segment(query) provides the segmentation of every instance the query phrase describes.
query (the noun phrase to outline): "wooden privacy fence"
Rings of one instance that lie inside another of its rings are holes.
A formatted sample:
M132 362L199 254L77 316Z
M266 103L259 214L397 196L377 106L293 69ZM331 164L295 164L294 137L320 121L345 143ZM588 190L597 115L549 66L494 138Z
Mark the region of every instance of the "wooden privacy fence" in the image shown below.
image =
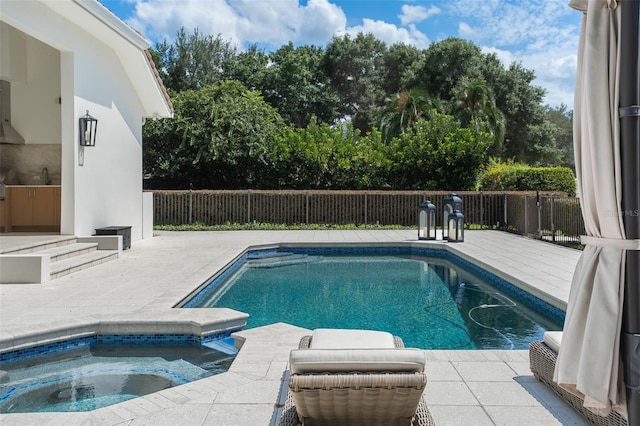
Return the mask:
M229 223L318 224L392 225L411 226L417 225L417 209L419 204L428 199L437 206L437 226L442 227L443 200L449 193L445 191L273 191L252 190L236 191L214 190L181 191L154 191L154 224L159 225L177 225L199 223L206 225L217 225ZM578 199L552 194L538 194L534 192L474 192L456 192L463 201L463 210L466 226L477 229L498 229L561 243L576 243L584 232L584 228Z

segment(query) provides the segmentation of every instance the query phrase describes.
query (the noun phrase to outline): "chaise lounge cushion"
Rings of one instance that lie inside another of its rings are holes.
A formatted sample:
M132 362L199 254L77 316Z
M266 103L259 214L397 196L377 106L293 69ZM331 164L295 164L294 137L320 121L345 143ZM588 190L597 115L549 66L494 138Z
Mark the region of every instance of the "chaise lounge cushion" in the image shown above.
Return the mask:
M312 349L367 349L394 348L395 344L393 335L387 332L368 330L340 329L317 329L313 331L310 347Z
M557 353L559 352L562 338L562 331L548 331L544 333L543 338L544 343Z
M292 350L290 354L290 367L293 374L326 373L367 372L423 372L425 365L425 352L418 349L400 349L386 348L384 349L304 349Z

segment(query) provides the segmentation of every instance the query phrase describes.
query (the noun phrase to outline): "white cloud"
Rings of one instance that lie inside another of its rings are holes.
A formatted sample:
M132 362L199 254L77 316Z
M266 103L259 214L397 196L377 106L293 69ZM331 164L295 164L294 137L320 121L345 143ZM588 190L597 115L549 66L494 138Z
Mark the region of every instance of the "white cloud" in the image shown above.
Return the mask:
M503 50L493 47L481 47L481 51L486 54L495 54L498 59L499 59L503 66L507 67L514 62L517 62L518 60L513 53L507 50Z
M171 1L137 0L135 8L135 15L127 22L134 28L138 29L151 39L160 41L164 39L172 40L179 29L184 26L188 33L197 27L202 34L221 35L223 39L231 40L239 46L256 43L278 47L290 41L307 44L324 44L338 31L346 27L346 17L342 9L326 0L309 0L306 5L300 5L298 0L280 0L264 1L242 0L193 0Z
M468 39L482 47L483 51L495 53L506 67L516 61L535 72L536 78L532 83L543 87L547 92L545 102L554 106L564 102L572 108L580 20L581 14L568 7L566 2L518 0L488 0L472 2L474 7L470 8L468 0L450 2L449 8L443 8L444 15L458 20L458 36Z
M402 14L398 16L400 20L402 25L405 25L416 22L421 22L434 15L441 13L441 9L435 6L433 6L428 9L423 6L417 6L403 5L401 9L402 10Z
M389 44L402 43L415 46L422 49L427 47L430 43L426 35L418 30L412 23L408 28L398 27L396 25L377 20L377 21L364 18L363 24L351 27L346 30L347 34L356 35L359 33L371 33L377 38Z
M460 22L458 26L458 32L461 38L472 38L477 36L476 31L468 24L464 22Z

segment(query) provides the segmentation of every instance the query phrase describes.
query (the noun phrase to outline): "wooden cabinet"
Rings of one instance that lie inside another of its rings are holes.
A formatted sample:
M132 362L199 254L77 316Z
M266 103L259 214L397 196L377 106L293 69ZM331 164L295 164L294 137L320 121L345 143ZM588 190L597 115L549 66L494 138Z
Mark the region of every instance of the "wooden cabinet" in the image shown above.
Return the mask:
M9 225L8 231L15 231L19 230L30 231L59 231L60 227L60 196L61 192L59 186L10 186L6 188L6 202L8 203Z
M5 202L4 200L0 200L0 229L4 231L5 229L5 216L6 218L5 211Z

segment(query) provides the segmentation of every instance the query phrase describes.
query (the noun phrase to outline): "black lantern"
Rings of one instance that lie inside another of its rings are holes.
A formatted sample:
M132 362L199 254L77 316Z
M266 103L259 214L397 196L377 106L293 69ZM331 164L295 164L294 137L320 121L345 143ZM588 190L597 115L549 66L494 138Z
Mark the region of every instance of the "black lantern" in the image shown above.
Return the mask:
M436 240L436 207L428 200L422 203L418 208L418 238L421 240Z
M457 210L457 211L462 212L462 206L463 204L462 199L458 197L455 193L451 193L443 199L443 208L442 225L443 229L442 236L443 240L448 240L448 221L450 214Z
M87 110L86 114L79 119L79 136L80 146L95 146L96 133L97 129L97 119L89 115L89 111Z
M464 242L464 216L460 211L456 210L448 216L448 242Z

